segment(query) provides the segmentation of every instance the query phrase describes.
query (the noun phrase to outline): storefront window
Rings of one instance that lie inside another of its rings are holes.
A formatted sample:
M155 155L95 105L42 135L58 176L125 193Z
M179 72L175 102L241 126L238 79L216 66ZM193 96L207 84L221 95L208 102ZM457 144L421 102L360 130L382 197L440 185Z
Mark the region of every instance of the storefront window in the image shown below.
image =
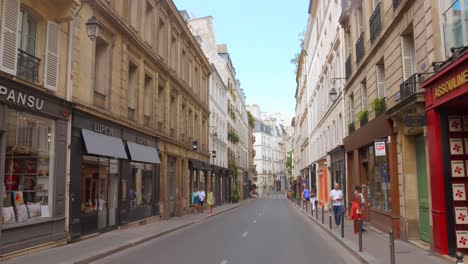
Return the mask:
M152 187L153 165L151 164L141 163L135 162L131 162L132 174L132 180L129 192L129 196L131 208L151 206L152 202Z
M205 174L206 175L205 171L200 170L200 182L198 187L200 188L204 188L206 192L206 178Z
M371 183L373 203L373 207L385 211L391 211L391 188L389 168L389 164L387 159L389 155L381 156L374 156L374 146L369 147L369 153L372 160L372 174L373 178Z
M81 221L83 233L93 232L99 229L105 229L106 227L115 225L116 221L118 189L118 164L118 160L101 157L82 155L82 167L81 171L82 181L82 203L81 207L82 217Z
M7 116L7 139L6 148L4 185L5 189L1 192L3 195L3 207L2 214L3 224L11 224L19 222L26 222L38 218L51 216L52 200L52 196L53 164L54 121L40 117L16 111L10 111Z

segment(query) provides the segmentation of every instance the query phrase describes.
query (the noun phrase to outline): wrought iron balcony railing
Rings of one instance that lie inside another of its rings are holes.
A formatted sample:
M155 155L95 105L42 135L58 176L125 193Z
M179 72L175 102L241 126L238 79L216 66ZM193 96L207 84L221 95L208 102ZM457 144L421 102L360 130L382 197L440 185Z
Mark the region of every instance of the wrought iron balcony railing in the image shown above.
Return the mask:
M18 49L17 72L17 77L30 82L36 83L38 82L38 78L40 59L20 49Z
M418 90L419 84L419 74L417 73L408 78L407 80L403 81L404 82L400 84L400 100L402 101L404 100L413 94Z
M364 32L362 32L356 43L356 62L358 65L364 56L365 51L364 50Z
M352 69L351 54L347 57L345 64L345 71L347 81L351 76L352 74Z
M376 40L382 29L381 14L380 10L381 2L379 2L376 7L372 15L371 16L369 21L370 25L370 37L371 43L374 43L375 39Z
M402 0L393 0L393 8L395 11L398 7L401 1Z

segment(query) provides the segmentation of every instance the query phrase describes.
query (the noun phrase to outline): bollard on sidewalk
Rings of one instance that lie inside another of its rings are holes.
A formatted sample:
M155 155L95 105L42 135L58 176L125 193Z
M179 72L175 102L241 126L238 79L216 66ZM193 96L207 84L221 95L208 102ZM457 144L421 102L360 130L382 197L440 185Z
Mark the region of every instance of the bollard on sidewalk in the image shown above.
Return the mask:
M329 229L332 230L332 214L330 210L329 213Z
M456 252L455 255L456 259L457 259L455 264L462 264L464 263L463 259L464 257L463 253L459 252Z
M363 241L362 240L362 219L359 219L359 252L362 252L363 251L362 246Z
M324 225L324 208L322 205L322 225Z
M316 219L318 222L318 201L315 201L315 205L316 215Z
M341 217L341 238L344 238L344 214L342 211ZM343 208L344 209L343 211L346 212L346 210L347 209Z
M395 248L394 239L394 235L393 231L390 231L389 235L390 243L390 254L391 264L395 264Z

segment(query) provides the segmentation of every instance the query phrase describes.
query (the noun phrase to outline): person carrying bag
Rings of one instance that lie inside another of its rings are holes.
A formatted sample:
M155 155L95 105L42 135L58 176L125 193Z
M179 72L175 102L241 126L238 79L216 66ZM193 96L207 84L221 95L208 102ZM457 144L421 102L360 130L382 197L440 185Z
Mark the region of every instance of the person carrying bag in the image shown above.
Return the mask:
M353 200L349 216L350 220L354 220L354 232L356 235L359 231L359 222L362 218L361 198L361 186L357 185L355 187L355 192L353 198Z

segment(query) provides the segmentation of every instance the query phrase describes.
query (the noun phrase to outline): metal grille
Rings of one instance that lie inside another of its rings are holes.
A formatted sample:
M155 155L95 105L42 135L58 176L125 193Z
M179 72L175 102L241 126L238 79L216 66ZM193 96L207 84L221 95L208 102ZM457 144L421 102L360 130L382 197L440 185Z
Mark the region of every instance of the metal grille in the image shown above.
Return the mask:
M363 31L360 35L360 36L356 43L356 62L358 65L364 56L364 33Z
M382 29L381 16L380 8L381 4L381 2L379 2L376 7L369 21L370 25L370 38L372 44L375 40L376 40Z
M17 72L17 77L27 81L37 83L38 81L38 76L40 59L20 49L18 49Z

